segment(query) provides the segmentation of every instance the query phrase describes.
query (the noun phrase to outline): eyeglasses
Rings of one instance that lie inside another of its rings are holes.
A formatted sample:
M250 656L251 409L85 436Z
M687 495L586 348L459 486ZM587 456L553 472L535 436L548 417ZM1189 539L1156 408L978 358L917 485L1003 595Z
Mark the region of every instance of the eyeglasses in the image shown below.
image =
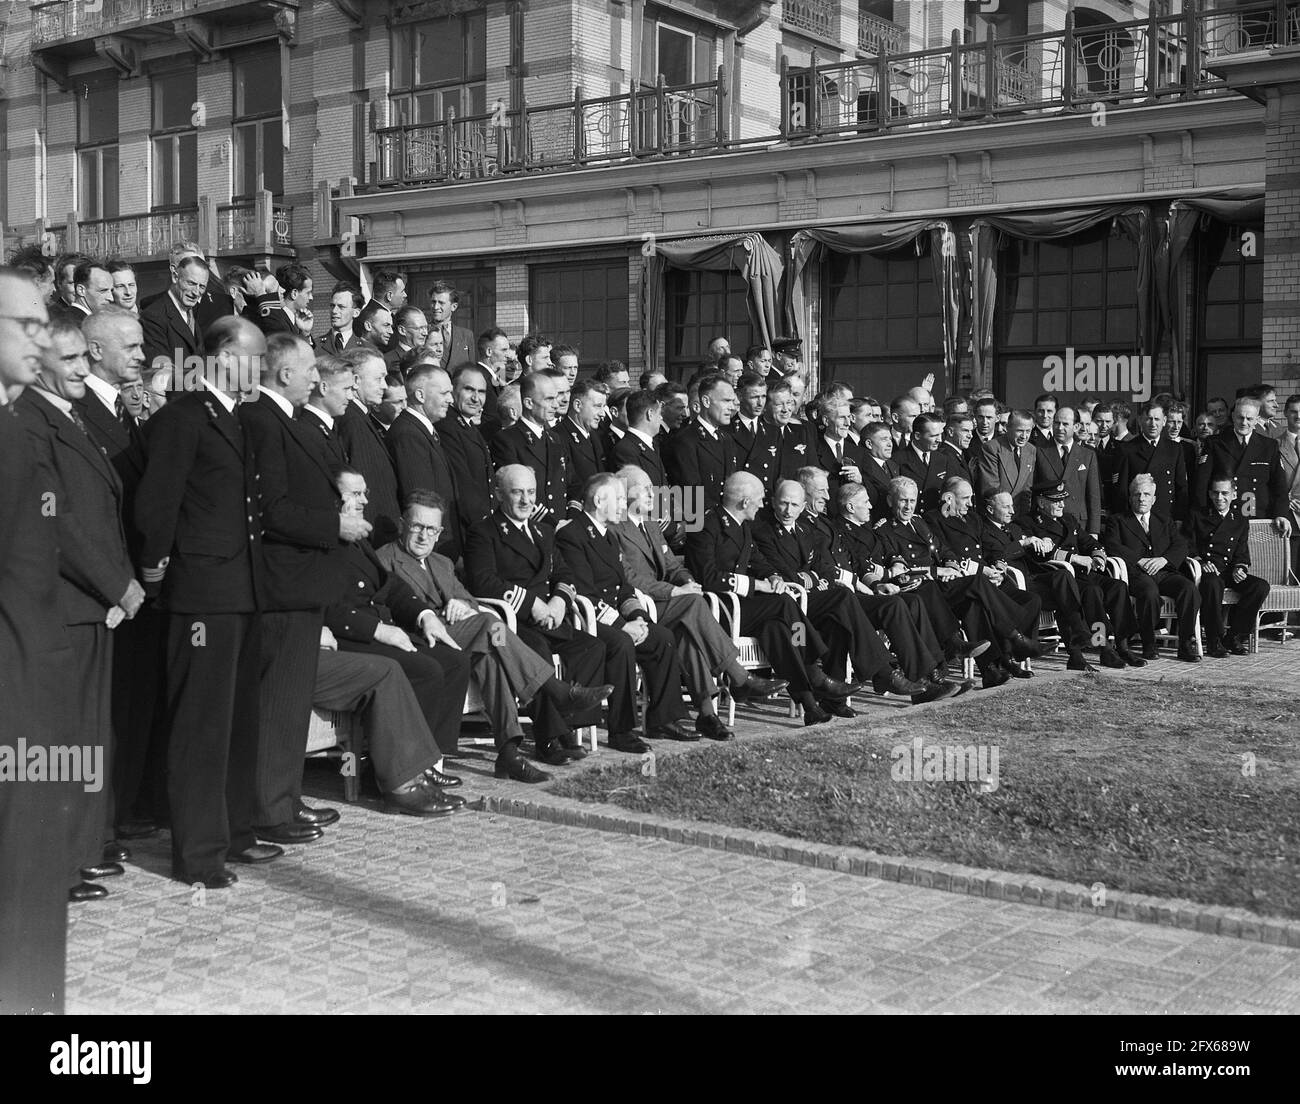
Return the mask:
M0 318L5 318L17 322L21 327L26 337L33 338L42 333L48 333L51 324L46 320L31 316L12 316L0 315Z
M422 524L407 523L406 527L408 531L416 535L425 534L436 537L443 531L443 526L426 525Z

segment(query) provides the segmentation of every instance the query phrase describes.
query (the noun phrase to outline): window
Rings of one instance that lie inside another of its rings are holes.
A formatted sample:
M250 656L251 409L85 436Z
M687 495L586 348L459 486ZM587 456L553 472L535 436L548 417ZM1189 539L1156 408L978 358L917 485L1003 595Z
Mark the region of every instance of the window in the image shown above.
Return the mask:
M533 330L579 349L581 369L592 369L602 360L618 359L626 363L629 355L629 298L628 265L625 256L615 260L533 266L530 271L530 314Z
M280 55L278 50L243 54L234 61L234 114L233 135L234 187L237 198L249 199L262 187L277 196L283 194L283 138L284 110L281 90Z
M1134 355L1140 353L1137 320L1137 258L1135 245L1126 236L1111 233L1109 224L1063 240L1038 242L1015 240L999 252L998 332L995 336L996 375L992 387L1013 406L1027 406L1043 390L1044 356L1064 357L1070 347L1079 355Z
M458 117L487 114L486 73L486 17L483 11L397 26L393 29L392 50L393 125L441 122L452 109Z
M155 75L151 82L152 103L153 207L193 206L197 204L197 133L194 127L193 106L197 100L197 71L192 67L179 72Z
M1259 381L1262 373L1263 231L1257 227L1228 226L1216 220L1209 221L1197 240L1197 311L1198 375L1192 394L1199 409L1210 395L1233 395L1237 388Z
M830 253L822 271L822 383L842 379L859 394L874 394L886 400L904 389L899 380L920 381L930 370L936 373L935 393L941 395L950 389L943 375L942 317L939 300L933 283L932 260L928 255L918 256L911 246L885 255Z
M742 355L753 340L747 305L745 284L739 273L729 270L724 272L669 269L666 275L667 309L667 347L665 357L665 372L671 378L688 379L703 362L709 344L715 337L726 336L732 349Z
M109 76L90 81L77 88L77 138L78 212L81 218L91 220L116 218L119 213L118 102L117 77Z

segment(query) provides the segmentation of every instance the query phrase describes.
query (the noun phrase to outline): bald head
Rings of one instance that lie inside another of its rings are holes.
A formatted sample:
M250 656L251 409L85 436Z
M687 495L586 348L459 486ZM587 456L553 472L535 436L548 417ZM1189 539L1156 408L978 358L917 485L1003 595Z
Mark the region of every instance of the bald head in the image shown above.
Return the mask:
M741 471L734 473L726 479L723 490L723 501L726 506L731 507L739 505L745 498L757 498L761 501L763 493L763 485L760 479L748 472Z
M526 522L536 507L536 476L529 466L518 464L511 464L500 467L495 475L494 494L503 514L517 522Z

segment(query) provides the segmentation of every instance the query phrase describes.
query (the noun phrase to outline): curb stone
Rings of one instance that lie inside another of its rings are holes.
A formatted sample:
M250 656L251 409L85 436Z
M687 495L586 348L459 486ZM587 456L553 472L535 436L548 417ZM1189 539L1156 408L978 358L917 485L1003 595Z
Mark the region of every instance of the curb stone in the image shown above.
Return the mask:
M487 795L486 812L555 823L559 825L661 839L668 841L937 890L1139 923L1190 930L1223 937L1300 948L1300 921L1261 916L1236 908L1108 890L1104 907L1094 907L1089 887L1038 876L964 866L947 861L888 856L861 849L809 844L770 832L698 824L647 814L633 814L617 807L552 796L543 801Z

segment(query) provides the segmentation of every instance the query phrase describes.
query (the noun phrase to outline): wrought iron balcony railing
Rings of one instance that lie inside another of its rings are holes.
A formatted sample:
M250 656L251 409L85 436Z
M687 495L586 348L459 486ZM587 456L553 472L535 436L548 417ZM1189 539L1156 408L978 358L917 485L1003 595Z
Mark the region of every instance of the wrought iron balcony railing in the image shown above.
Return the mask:
M52 0L32 6L32 47L38 49L60 42L119 32L135 26L176 19L203 9L230 7L224 0ZM296 0L283 0L283 4L296 6Z
M909 44L908 33L906 29L894 23L862 10L858 17L858 46L860 50L873 56L905 53Z
M291 237L293 208L256 200L220 206L217 210L217 247L219 252L236 253L284 252L292 247Z
M838 21L839 5L837 0L783 0L782 9L782 22L789 26L810 32L820 37L828 39L838 39Z

